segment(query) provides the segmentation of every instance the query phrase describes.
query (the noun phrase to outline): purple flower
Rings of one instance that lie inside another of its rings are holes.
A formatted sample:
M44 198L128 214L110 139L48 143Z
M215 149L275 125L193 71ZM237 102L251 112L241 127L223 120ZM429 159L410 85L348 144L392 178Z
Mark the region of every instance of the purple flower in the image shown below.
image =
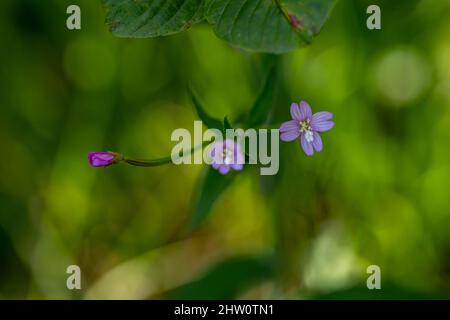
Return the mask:
M329 112L319 112L312 114L311 108L307 102L301 100L300 106L296 103L292 103L290 110L292 120L282 123L280 127L280 139L283 141L292 141L298 138L304 151L308 156L312 156L314 153L314 149L318 152L322 152L322 140L319 133L327 131L334 127L334 123L331 121L333 114Z
M96 167L106 167L116 163L121 160L121 156L118 154L110 152L90 152L88 155L89 163L91 166Z
M245 162L245 158L239 144L230 139L226 139L226 140L215 142L213 146L209 152L209 154L212 159L212 167L217 170L222 174L227 174L230 170L234 170L239 171L243 169L243 165Z

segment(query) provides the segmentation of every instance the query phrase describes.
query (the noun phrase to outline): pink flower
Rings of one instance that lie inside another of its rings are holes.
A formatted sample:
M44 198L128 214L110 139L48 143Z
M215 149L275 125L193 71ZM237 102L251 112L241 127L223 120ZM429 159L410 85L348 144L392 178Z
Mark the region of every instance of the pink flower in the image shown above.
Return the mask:
M323 146L321 137L319 133L330 130L334 126L334 122L330 121L333 117L333 114L329 112L318 112L312 115L312 110L307 102L301 100L300 106L296 103L292 103L290 110L292 120L282 123L280 127L280 139L283 141L291 141L299 139L302 147L304 151L308 156L312 156L314 154L314 150L321 153Z
M209 153L212 159L212 167L217 170L222 174L227 174L230 170L234 170L238 171L242 170L244 165L245 159L244 155L239 144L230 139L226 139L228 140L219 141L215 143Z
M89 163L91 166L96 167L105 167L113 164L121 160L119 155L115 153L109 152L90 152L88 155Z

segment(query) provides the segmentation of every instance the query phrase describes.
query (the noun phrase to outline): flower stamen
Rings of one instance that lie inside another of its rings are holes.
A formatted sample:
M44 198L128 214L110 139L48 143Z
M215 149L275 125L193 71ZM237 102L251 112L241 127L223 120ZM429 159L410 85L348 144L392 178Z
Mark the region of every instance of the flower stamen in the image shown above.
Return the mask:
M310 120L308 119L301 121L299 123L300 132L302 133L308 131L312 130L311 129Z
M227 164L231 164L233 161L233 153L230 149L226 148L225 148L222 153L221 155L223 160L223 163L229 165Z

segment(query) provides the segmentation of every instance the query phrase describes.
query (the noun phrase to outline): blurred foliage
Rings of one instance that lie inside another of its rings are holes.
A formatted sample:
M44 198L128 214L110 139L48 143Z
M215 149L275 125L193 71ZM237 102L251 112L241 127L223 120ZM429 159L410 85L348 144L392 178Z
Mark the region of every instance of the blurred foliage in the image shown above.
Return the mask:
M0 298L57 299L209 297L214 298L312 298L316 297L361 298L450 297L450 198L450 148L450 5L447 0L380 1L352 0L338 1L327 23L310 46L277 57L274 67L277 75L272 114L268 125L275 128L289 117L289 106L292 101L307 100L315 111L332 111L337 126L323 137L325 150L311 158L305 156L298 143L281 143L280 172L274 177L257 177L249 165L213 204L203 223L191 230L191 210L203 169L201 165L142 168L119 165L104 169L89 168L86 156L89 151L112 150L137 158L158 158L171 152L170 133L177 128L192 129L196 115L186 89L188 82L197 92L208 115L219 120L227 116L233 126L244 122L261 91L272 63L270 56L242 51L217 38L206 23L198 23L187 32L155 39L120 39L111 34L105 24L105 12L100 1L82 0L0 1L1 56L4 62L0 71L0 145L3 152L0 167ZM344 289L365 287L367 265L381 266L383 290L375 293L356 288L343 295ZM67 5L79 4L82 11L82 30L69 32L65 26ZM366 9L369 4L379 4L382 10L382 31L366 29ZM82 291L66 290L66 268L73 263L82 269Z
M333 292L326 294L310 297L314 299L327 300L352 300L356 299L361 300L434 300L445 299L446 296L421 292L400 288L393 284L387 283L382 288L382 290L367 290L367 286L359 286Z
M216 266L200 279L180 287L166 294L165 297L172 299L231 299L244 290L253 285L270 278L273 273L273 259L270 257L236 257L225 261Z

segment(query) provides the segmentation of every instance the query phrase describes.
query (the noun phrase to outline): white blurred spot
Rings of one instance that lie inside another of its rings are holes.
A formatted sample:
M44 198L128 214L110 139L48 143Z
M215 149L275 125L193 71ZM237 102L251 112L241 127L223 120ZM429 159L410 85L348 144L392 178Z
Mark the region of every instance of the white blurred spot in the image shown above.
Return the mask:
M335 224L328 224L314 242L311 251L303 276L304 284L311 289L326 290L324 291L345 287L356 280L361 269L361 265L348 241L344 239L344 235L340 226Z
M427 62L419 53L412 49L396 49L384 54L375 65L374 82L377 91L381 96L386 99L388 103L394 106L403 106L417 99L425 90L429 86L431 75L430 68Z

